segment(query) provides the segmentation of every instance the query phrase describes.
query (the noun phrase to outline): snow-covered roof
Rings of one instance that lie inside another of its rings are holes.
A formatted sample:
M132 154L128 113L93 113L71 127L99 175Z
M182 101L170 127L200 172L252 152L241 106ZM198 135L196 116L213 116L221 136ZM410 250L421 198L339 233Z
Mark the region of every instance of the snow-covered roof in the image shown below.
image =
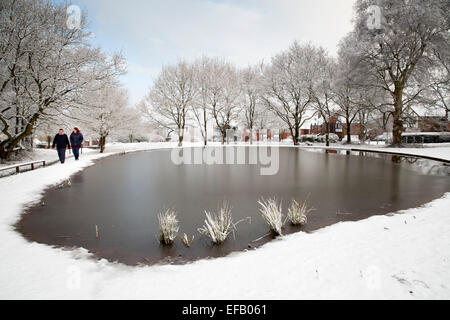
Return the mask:
M446 113L444 109L439 107L431 108L418 105L417 106L411 107L410 108L412 112L416 115L420 117L445 117Z

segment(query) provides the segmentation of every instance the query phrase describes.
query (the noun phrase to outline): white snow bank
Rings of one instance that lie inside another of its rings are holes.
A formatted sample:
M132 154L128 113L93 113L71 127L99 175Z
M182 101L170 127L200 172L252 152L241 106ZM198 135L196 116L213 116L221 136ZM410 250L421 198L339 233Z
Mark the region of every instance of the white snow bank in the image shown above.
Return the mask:
M50 162L58 160L58 156L56 151L55 150L43 149L34 149L32 152L28 152L22 156L20 160L13 161L9 161L4 163L0 163L0 168L8 166L25 162L41 160L46 160L44 161Z
M370 150L390 153L395 154L408 154L414 156L425 156L437 158L446 160L450 160L450 144L432 144L434 145L422 148L391 148L379 147L375 145L365 145L343 146L337 145L328 147L316 145L311 147L305 146L300 147L306 149L318 149L345 150L352 150L356 151L361 150Z
M4 163L0 163L0 168L8 167L8 166L34 161L39 161L41 160L46 161L46 165L53 164L59 161L57 151L50 149L33 149L33 151L25 153L20 157L20 160L8 161ZM15 168L10 170L5 170L0 173L0 178L15 173ZM92 154L99 152L91 149L83 148L83 153L81 156ZM73 158L73 154L67 150L66 155L66 159L69 159ZM21 170L27 170L30 168L25 167Z
M434 147L432 148L425 148L421 149L413 148L383 148L378 150L382 151L396 153L403 153L412 155L423 156L427 156L441 159L450 160L450 147Z
M448 210L450 203L450 194L422 208L408 210L392 217L380 216L354 223L341 223L312 234L298 233L270 243L259 249L209 261L205 260L183 266L130 267L86 258L88 254L82 249L68 251L26 241L10 226L18 220L24 204L39 199L39 195L45 187L62 181L72 174L92 164L92 160L103 156L96 154L83 157L78 163L70 159L66 165L59 165L0 179L0 257L0 298L63 299L129 299L307 299L311 298L362 299L368 298L383 299L423 298L450 299L450 216ZM128 151L172 146L166 144L160 145L141 144L137 145L115 145L108 148L109 152L120 152L126 147Z

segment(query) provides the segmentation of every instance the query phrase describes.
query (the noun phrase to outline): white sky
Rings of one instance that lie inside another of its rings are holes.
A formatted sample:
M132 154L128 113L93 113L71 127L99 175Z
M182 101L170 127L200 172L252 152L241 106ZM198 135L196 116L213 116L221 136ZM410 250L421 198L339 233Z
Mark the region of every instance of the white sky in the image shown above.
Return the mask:
M163 65L173 63L179 58L194 59L204 54L208 56L218 56L243 66L255 63L263 59L268 60L271 56L288 47L293 40L308 41L325 47L330 53L334 54L339 41L351 28L352 11L355 0L174 0L74 0L75 4L87 9L91 28L95 35L94 42L110 52L121 51L129 63L128 74L121 79L130 92L131 103L136 103L142 98Z

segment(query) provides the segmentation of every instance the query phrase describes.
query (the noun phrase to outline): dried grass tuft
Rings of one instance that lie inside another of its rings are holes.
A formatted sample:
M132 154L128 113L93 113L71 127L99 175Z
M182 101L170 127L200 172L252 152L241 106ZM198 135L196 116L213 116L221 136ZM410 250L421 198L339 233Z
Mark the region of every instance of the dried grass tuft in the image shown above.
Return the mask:
M232 213L232 208L225 200L220 207L217 214L213 214L205 211L206 217L203 227L198 229L199 233L207 236L211 239L214 244L221 244L225 242L230 234L235 232L237 230L236 227L239 223L245 220L251 220L250 218L244 219L236 223L233 222Z
M168 209L163 213L159 213L158 217L160 234L160 242L165 245L172 245L176 237L179 230L179 226L176 213L173 209Z
M276 198L266 200L263 198L258 202L261 207L260 211L262 216L269 226L271 230L274 235L282 235L283 219L282 208L281 201L280 204Z
M180 238L180 239L183 244L185 247L190 248L194 242L195 236L189 237L185 232L182 237L181 235Z
M307 222L307 217L310 212L314 210L313 208L309 208L306 200L300 205L297 201L293 199L291 205L288 210L288 218L293 225L297 226L301 225L305 225Z

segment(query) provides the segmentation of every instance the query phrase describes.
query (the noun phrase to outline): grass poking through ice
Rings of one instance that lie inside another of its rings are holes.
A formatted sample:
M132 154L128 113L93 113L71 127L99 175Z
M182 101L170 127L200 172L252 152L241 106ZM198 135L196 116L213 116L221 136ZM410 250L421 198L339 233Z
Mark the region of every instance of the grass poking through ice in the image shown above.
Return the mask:
M251 222L250 218L244 219L236 223L233 222L232 213L232 207L225 201L219 208L218 214L214 214L205 211L206 217L203 227L198 229L199 233L207 236L211 239L213 243L219 245L225 242L229 235L237 230L236 227L240 222L247 220Z
M305 225L307 222L307 216L313 209L308 207L306 199L301 205L295 200L292 200L291 206L289 207L288 212L288 218L293 225L297 226L301 225Z
M278 235L282 235L283 220L282 207L281 203L278 203L277 198L267 199L269 200L262 199L258 202L261 207L260 211L262 216L269 226L273 234Z
M211 239L213 243L218 244L222 244L234 230L234 225L232 219L232 207L225 201L220 208L218 214L214 214L205 211L206 217L205 223L203 227L198 230L200 234L206 235Z
M165 245L172 245L176 237L179 230L179 226L175 210L167 209L164 213L160 213L158 216L160 235L160 242Z
M193 235L191 238L185 233L184 232L183 236L180 236L180 239L182 243L183 243L185 247L190 248L192 245L195 238Z

